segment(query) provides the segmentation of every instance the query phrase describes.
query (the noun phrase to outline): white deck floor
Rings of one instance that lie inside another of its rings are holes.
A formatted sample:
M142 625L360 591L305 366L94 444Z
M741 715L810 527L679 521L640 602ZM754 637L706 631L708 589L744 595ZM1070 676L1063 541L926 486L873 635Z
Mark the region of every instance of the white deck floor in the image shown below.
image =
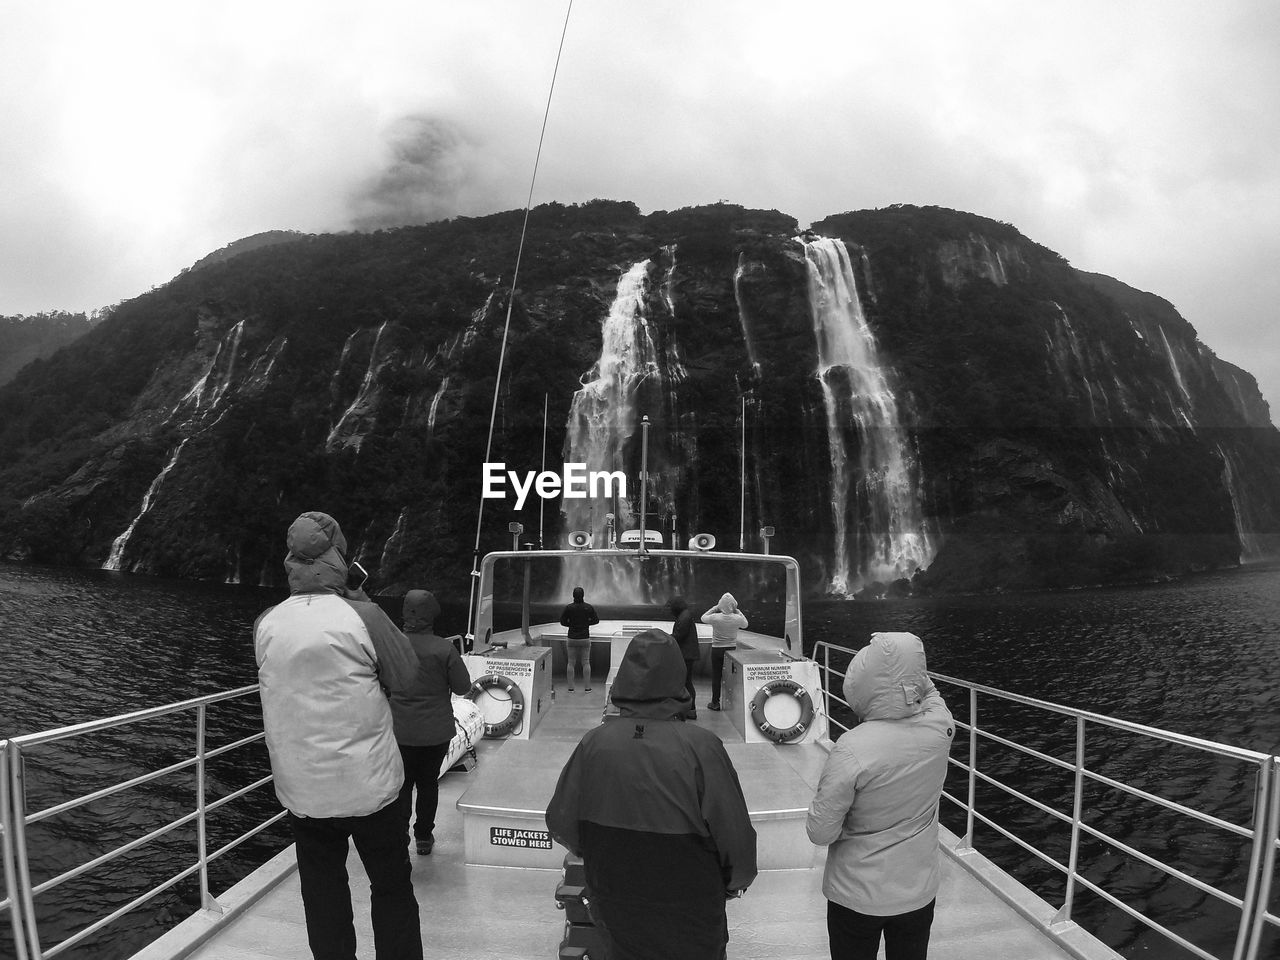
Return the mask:
M455 804L473 780L470 774L452 771L442 779L435 850L429 857L412 856L414 884L420 906L425 957L443 960L547 960L557 957L565 919L554 900L558 871L468 866L463 863L463 822ZM1049 909L975 856L966 860L989 874L1041 922L1033 923L993 892L956 858L947 854L933 931L931 955L949 960L1043 960L1119 957L1076 928L1066 931L1067 947L1043 932ZM186 955L199 960L305 960L309 957L298 882L291 849L219 900L231 906L234 917L221 923L208 914L197 915L135 956L134 960L175 960ZM764 871L743 899L728 904L730 935L728 960L804 960L828 957L820 854L816 869ZM603 703L602 681L592 693L567 694L560 680L559 702L537 736L579 736L584 726L570 715L579 711L598 713ZM368 885L358 858L352 853L349 866L361 955L372 958ZM725 716L700 709L699 723L731 730ZM487 741L481 745L481 762L503 744ZM280 880L260 896L264 878Z

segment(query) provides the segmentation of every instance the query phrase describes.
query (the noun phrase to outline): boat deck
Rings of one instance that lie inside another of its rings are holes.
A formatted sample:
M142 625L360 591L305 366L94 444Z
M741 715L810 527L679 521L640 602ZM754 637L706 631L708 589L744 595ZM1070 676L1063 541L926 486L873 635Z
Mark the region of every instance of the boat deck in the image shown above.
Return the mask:
M564 753L599 716L605 704L602 679L591 692L558 690L556 705L537 730L537 742L485 741L479 746L480 764L471 772L450 771L441 781L434 853L424 858L411 853L414 884L420 906L425 957L444 960L546 960L557 957L565 920L554 899L559 870L468 865L465 852L463 796L482 784L480 773L504 749L528 750L542 742L547 750ZM1113 960L1118 956L1070 923L1063 941L1048 935L1049 909L978 855L959 856L946 855L930 952L954 960L1058 960L1062 958ZM201 912L134 956L134 960L170 960L187 955L197 960L304 960L309 957L298 879L291 847L221 898L227 916ZM763 870L743 899L728 903L729 960L800 960L828 957L821 879L825 851L811 847L803 854L809 868ZM725 715L700 708L707 701L706 680L699 679L699 723L722 735L735 762L773 762L773 747L751 753ZM348 862L358 934L365 956L372 953L368 883L354 851ZM978 878L985 870L1004 895L1039 917L1034 923ZM815 780L821 764L795 757L795 770L804 781ZM554 786L558 768L541 775ZM943 846L953 847L956 839L948 833Z

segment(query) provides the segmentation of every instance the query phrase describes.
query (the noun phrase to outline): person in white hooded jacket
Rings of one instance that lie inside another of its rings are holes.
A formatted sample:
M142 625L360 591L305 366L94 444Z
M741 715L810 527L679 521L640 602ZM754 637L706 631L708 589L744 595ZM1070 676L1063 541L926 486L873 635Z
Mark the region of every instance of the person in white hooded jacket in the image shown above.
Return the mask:
M831 957L835 960L875 960L882 934L888 960L925 960L941 870L938 834L938 808L955 727L952 715L927 674L924 644L910 633L876 633L854 659L843 683L844 698L860 722L840 737L828 756L806 822L808 837L816 844L829 846L823 882Z
M308 940L315 960L356 960L356 939L347 870L349 842L353 840L370 881L375 954L378 960L420 960L422 951L418 904L413 890L408 849L408 805L400 800L404 771L386 691L408 693L414 681L418 662L411 643L362 591L347 588L346 541L336 521L325 513L305 512L289 527L285 562L291 597L261 613L253 628L266 742L276 791L294 834Z
M720 700L725 655L731 650L735 649L739 630L748 627L748 621L738 608L737 601L731 593L725 592L715 606L702 615L701 621L712 626L711 662L712 668L712 699L708 705L709 709L717 711L721 709Z

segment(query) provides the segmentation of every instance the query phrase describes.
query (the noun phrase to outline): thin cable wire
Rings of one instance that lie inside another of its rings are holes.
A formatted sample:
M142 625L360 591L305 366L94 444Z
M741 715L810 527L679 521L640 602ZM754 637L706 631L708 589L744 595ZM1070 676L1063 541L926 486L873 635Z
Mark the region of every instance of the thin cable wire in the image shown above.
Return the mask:
M485 459L486 464L490 459L510 324L535 184L557 76L572 7L572 0L569 0L548 95L526 203L515 265L509 293L488 431ZM472 585L469 594L469 605L467 621L468 637L474 637L472 616L476 599L475 594L479 572L478 567L484 508L484 498L480 497L473 553Z

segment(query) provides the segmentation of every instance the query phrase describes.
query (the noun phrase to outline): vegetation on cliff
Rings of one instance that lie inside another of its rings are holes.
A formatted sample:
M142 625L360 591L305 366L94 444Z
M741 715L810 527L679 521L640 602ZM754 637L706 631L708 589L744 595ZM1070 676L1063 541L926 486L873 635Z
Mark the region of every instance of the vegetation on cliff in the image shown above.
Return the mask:
M92 315L54 311L27 316L0 316L0 386L10 381L22 369L33 362L47 357L84 334L104 316L99 312Z
M650 508L664 530L715 532L724 546L737 546L741 418L746 398L747 549L761 524L775 525L774 551L796 554L818 581L831 563L831 474L802 249L793 217L726 204L645 215L628 202L534 208L515 300L507 304L522 211L363 234L273 236L206 260L162 287L122 305L72 346L23 371L0 392L0 553L59 563L101 563L135 517L122 567L182 577L279 582L283 531L300 510L326 509L340 519L356 553L384 586L428 583L446 592L465 592L498 359L508 312L510 329L491 458L521 472L541 469L546 405L546 460L559 468L571 400L600 354L601 327L624 271L649 260L643 313L666 366L637 387L637 400L655 424L650 467L662 477ZM904 409L903 426L924 480L923 505L942 547L917 587L950 590L1059 586L1166 575L1235 562L1280 540L1280 433L1260 420L1247 375L1236 377L1164 302L1092 279L1006 224L939 208L898 207L833 215L812 229L844 240L854 258L863 307ZM532 498L522 512L496 500L486 509L482 549L505 547L511 519L555 545L562 530L557 505ZM624 466L635 475L639 454L632 440Z

